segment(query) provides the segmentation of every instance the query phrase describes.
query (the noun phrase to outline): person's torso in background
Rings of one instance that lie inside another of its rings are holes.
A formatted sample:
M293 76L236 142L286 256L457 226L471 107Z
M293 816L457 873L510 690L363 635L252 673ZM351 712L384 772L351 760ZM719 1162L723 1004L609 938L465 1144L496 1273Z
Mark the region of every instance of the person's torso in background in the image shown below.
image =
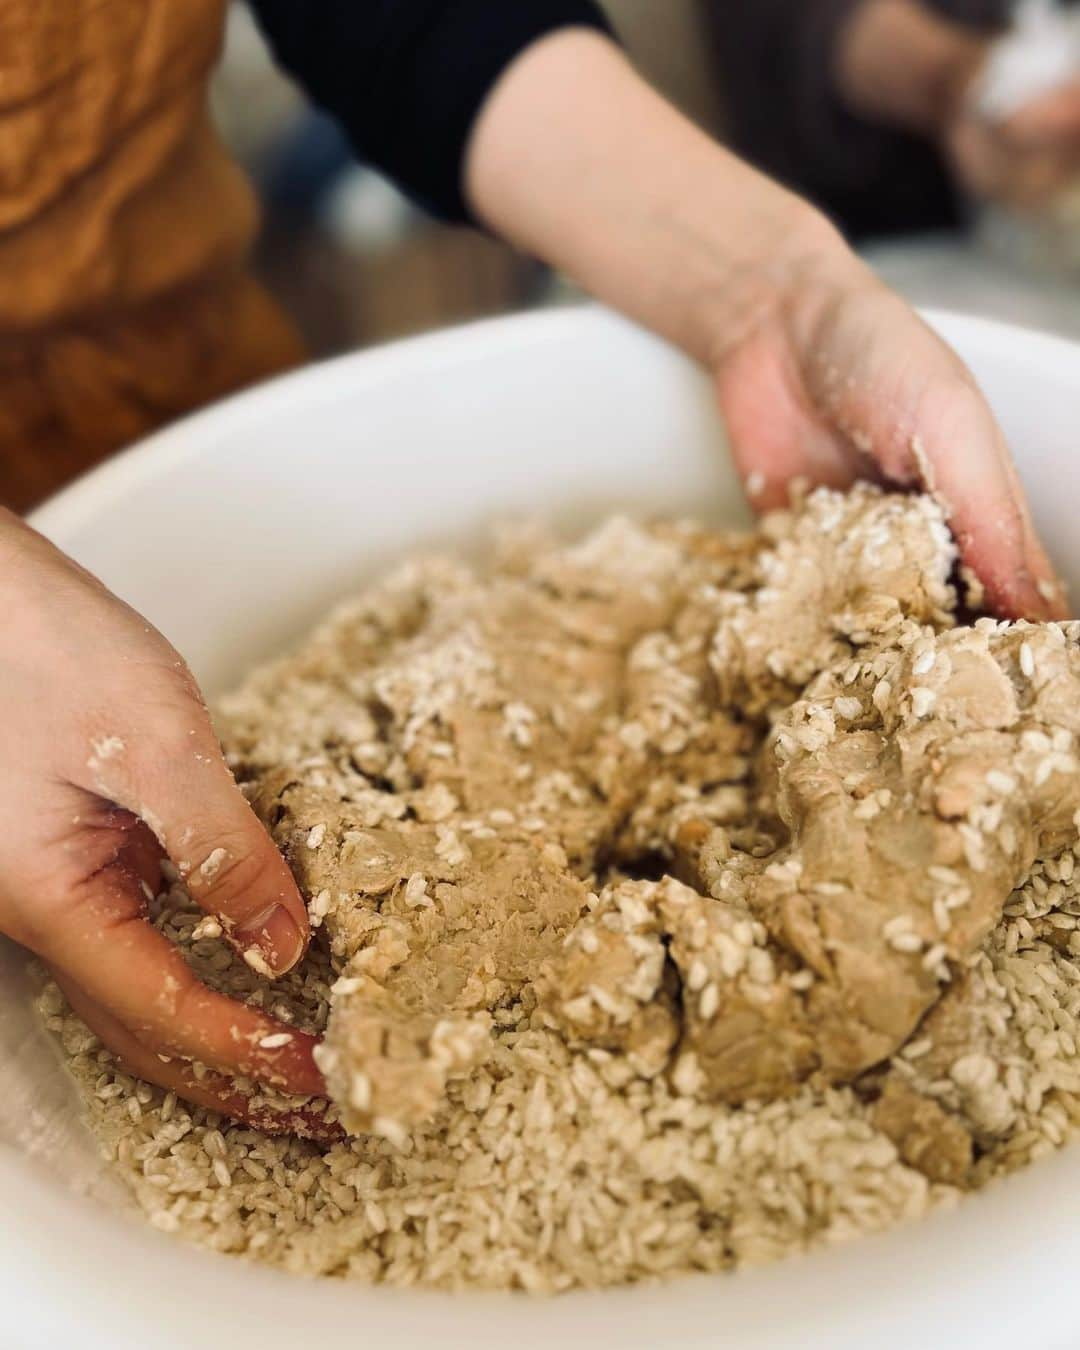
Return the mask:
M115 450L189 411L299 362L304 350L291 324L248 272L247 259L258 216L251 189L216 137L207 112L207 81L221 45L225 0L0 0L0 504L23 511Z
M225 0L0 0L0 334L8 336L143 303L235 262L244 255L255 227L256 210L245 180L220 147L206 114L206 83L221 43Z

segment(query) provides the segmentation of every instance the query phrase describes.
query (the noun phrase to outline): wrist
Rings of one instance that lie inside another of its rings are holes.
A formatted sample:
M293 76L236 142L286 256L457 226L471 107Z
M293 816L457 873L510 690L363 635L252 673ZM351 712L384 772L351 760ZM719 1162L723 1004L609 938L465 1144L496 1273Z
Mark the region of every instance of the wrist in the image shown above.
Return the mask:
M639 77L614 45L594 33L560 33L534 44L508 69L477 119L467 158L467 189L476 214L505 237L568 273L586 288L708 364L720 336L748 324L760 306L774 303L793 275L851 257L834 229L811 207L723 149L674 110Z
M728 254L723 267L700 287L686 325L691 337L687 346L708 369L716 369L730 351L748 339L757 330L773 321L786 319L793 310L801 310L813 296L826 296L856 285L868 274L839 232L818 209L769 183L780 201L770 204L767 228L751 230L740 249Z

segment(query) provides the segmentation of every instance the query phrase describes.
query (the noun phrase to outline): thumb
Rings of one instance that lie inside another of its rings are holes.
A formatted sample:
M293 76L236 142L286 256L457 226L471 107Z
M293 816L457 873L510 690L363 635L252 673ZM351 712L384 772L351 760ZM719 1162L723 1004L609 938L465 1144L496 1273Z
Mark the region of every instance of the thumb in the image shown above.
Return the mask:
M306 907L285 861L243 797L228 769L204 708L195 699L180 714L154 712L152 724L134 729L132 735L96 738L88 764L91 777L84 785L138 815L154 832L197 903L220 925L221 932L254 971L268 977L284 974L302 958L310 934Z

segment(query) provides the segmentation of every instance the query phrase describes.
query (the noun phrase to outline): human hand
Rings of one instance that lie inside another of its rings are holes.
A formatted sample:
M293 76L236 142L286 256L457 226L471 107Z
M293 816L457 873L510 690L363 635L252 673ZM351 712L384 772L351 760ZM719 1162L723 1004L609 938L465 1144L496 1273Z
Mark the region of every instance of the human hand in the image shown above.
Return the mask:
M1005 120L995 121L981 114L964 92L955 101L955 109L943 128L943 144L959 182L971 196L1022 210L1040 210L1080 180L1080 80L1075 80L1032 100Z
M166 640L97 581L11 514L0 509L0 684L5 700L4 753L0 761L0 931L43 958L76 1011L129 1071L210 1108L265 1128L319 1136L328 1130L318 1111L300 1106L277 1113L251 1106L232 1080L251 1077L289 1094L321 1095L326 1089L312 1056L317 1039L212 991L199 982L179 952L145 917L166 854L184 878L192 895L256 972L268 977L286 972L302 957L308 937L307 912L290 872L231 778L192 676ZM193 1060L212 1071L196 1077Z
M718 332L709 358L733 453L756 509L783 504L794 479L843 488L859 477L930 491L944 506L964 560L983 585L990 608L1009 617L1060 618L1067 613L1061 587L1033 528L1029 509L1000 428L965 364L903 301L880 282L821 221L808 216L805 243L791 242L784 263L773 257L760 276L744 279L741 319L728 318Z
M1063 599L1038 540L1002 434L966 366L901 300L877 281L815 210L719 147L650 90L612 44L594 35L571 31L535 44L503 76L482 112L470 143L465 184L478 215L514 242L561 267L590 290L676 343L713 373L736 460L760 508L783 502L793 478L842 485L867 475L905 487L922 486L944 501L965 560L982 580L990 604L1003 614L1060 615Z

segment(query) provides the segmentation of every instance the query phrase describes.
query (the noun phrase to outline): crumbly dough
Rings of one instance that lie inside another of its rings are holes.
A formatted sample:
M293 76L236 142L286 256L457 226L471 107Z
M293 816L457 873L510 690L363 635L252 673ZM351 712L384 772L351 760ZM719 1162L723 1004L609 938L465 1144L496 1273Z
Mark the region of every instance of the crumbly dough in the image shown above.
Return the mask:
M732 852L725 834L707 836L695 866L702 888L732 915L760 920L766 931L760 972L734 975L714 961L705 976L720 992L712 1018L686 1016L686 1044L698 1052L708 1091L730 1100L775 1095L816 1069L831 1082L847 1081L896 1052L996 924L1011 890L1026 876L1036 856L1055 853L1077 837L1073 816L1080 804L1073 735L1080 725L1080 654L1056 626L1035 630L983 620L974 628L936 633L916 616L924 593L918 583L906 601L898 586L887 605L881 592L825 615L831 629L845 632L855 651L822 671L778 718L762 755L761 780L768 783L788 841L764 859ZM724 630L718 648L727 677L755 687ZM767 604L751 608L746 628L755 633L766 617ZM715 908L701 916L716 926ZM677 938L671 955L681 965Z
M340 969L321 1063L348 1128L398 1139L439 1110L450 1080L467 1076L488 1057L500 1026L552 1027L572 1046L617 1051L643 1077L669 1072L680 1091L733 1103L788 1094L804 1079L845 1084L890 1059L960 978L1035 858L1072 843L1080 794L1073 734L1080 726L1080 654L1058 626L953 625L955 551L938 510L928 499L891 497L863 487L846 497L818 491L796 512L772 516L757 539L615 520L569 550L539 536L514 539L485 578L452 564L416 564L333 619L299 658L262 677L233 708L229 745L253 803L290 860ZM887 1083L877 1112L880 1125L916 1161L944 1149L937 1175L954 1180L971 1156L970 1138L955 1141L909 1084Z
M743 813L752 730L704 700L717 589L750 580L751 540L724 541L688 527L647 530L616 520L573 549L543 538L514 538L486 579L445 563L415 565L331 622L295 665L279 667L233 707L229 744L254 806L285 852L331 942L341 973L321 1062L347 1126L397 1137L437 1109L449 1078L466 1075L490 1053L493 1029L539 1016L538 982L582 916L601 902L596 890L642 853L662 849L669 822L682 816L689 781L708 782L697 803L711 820ZM313 674L329 704L312 720L308 698Z
M227 703L220 726L237 778L297 874L317 933L304 963L273 985L234 956L178 880L150 904L150 917L211 986L326 1037L323 1066L350 1135L327 1146L236 1125L125 1076L51 987L41 997L108 1157L156 1228L285 1269L414 1287L562 1290L743 1266L872 1232L926 1213L1061 1146L1080 1122L1079 624L956 624L954 547L933 503L862 488L845 497L822 491L748 535L613 520L569 549L535 528L508 531L483 570L442 559L410 562L339 610L295 655L253 675ZM248 1083L260 1113L283 1109L277 1096Z

